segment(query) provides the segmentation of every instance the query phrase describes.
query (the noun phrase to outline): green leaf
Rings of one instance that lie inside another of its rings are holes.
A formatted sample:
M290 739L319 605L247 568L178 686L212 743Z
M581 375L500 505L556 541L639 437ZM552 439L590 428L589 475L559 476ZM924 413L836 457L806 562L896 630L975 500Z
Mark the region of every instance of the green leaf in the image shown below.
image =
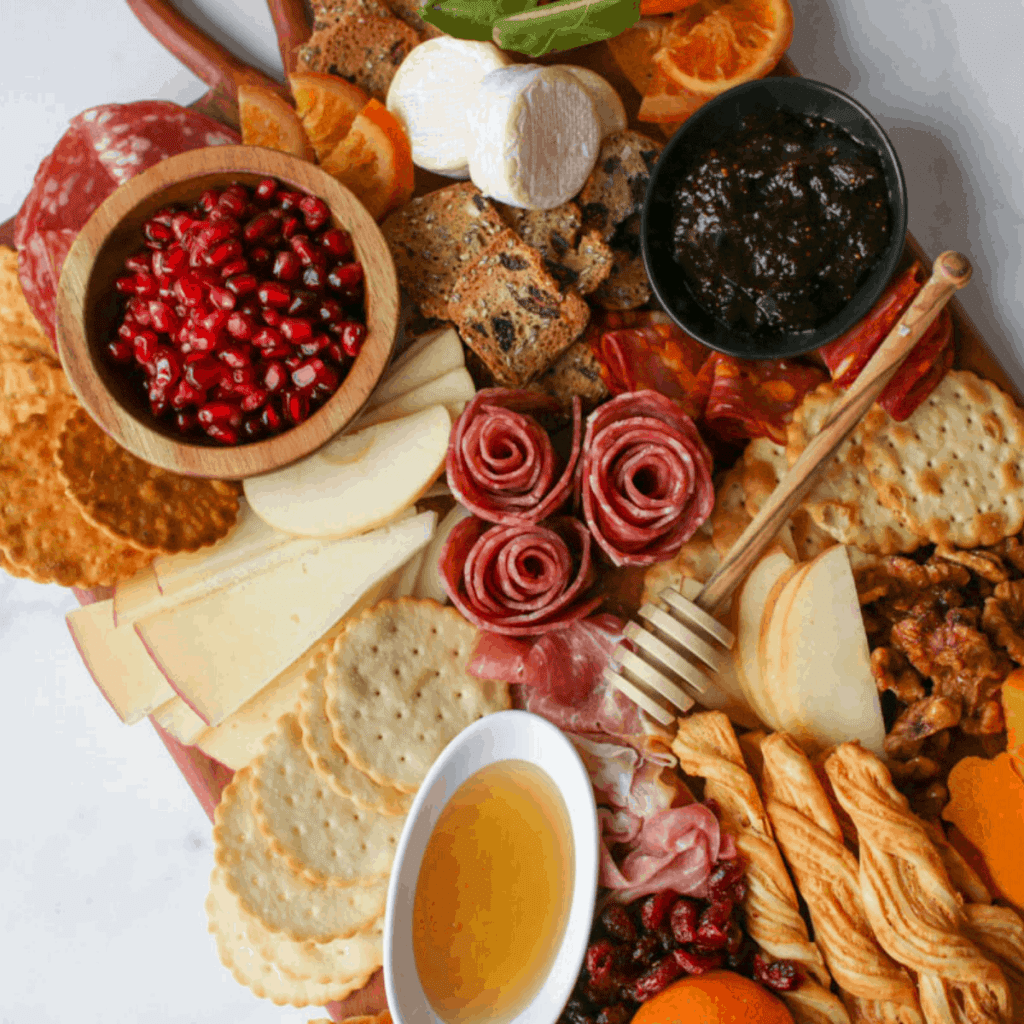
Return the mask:
M455 38L492 41L493 25L500 19L514 13L519 13L536 7L538 0L440 0L440 2L425 5L420 12L422 19Z
M494 24L493 41L503 49L521 52L533 57L539 57L553 50L566 50L611 38L635 24L639 17L639 0L559 0L561 1L501 18Z

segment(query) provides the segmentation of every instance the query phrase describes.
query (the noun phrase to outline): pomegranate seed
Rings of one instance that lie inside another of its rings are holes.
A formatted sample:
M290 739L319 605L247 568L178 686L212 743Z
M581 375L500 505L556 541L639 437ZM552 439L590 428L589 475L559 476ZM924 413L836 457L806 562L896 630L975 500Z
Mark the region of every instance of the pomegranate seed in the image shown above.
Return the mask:
M277 184L276 179L268 178L260 181L255 188L255 194L258 199L265 202L273 198L277 190Z
M198 414L199 423L205 426L212 424L223 425L238 427L242 421L238 404L222 400L208 402L199 407Z
M320 369L325 367L322 361L317 359L310 359L291 372L291 380L295 387L301 390L312 388L317 381Z
M287 380L288 376L287 370L281 362L275 360L264 364L262 381L264 386L268 392L276 392L284 385Z
M173 215L175 211L171 208L162 208L152 215L151 221L165 226L170 227Z
M258 214L243 227L243 235L246 241L255 242L278 228L278 220L266 211Z
M202 253L220 244L228 241L239 230L236 222L224 220L218 221L209 221L200 228L196 236L195 247Z
M268 359L290 360L293 355L293 350L287 342L282 340L279 344L262 349L261 354L264 359ZM295 356L296 364L301 361L301 356Z
M201 389L196 387L183 377L176 384L170 395L170 403L173 408L178 409L199 405L206 399L206 393Z
M289 243L293 251L298 257L304 266L311 266L314 262L314 248L313 244L308 236L304 234L296 234L289 238Z
M347 321L347 316L341 304L334 299L329 298L322 299L317 309L317 314L321 321L331 324L343 323Z
M304 421L309 416L309 400L306 395L298 392L284 392L282 397L285 414L292 424L296 425Z
M322 266L307 266L303 272L302 277L303 283L306 288L316 291L324 291L326 278Z
M133 358L133 348L129 343L122 339L118 338L108 342L106 350L108 355L115 363L126 364L131 362Z
M328 275L328 283L331 288L340 293L347 299L353 301L361 295L363 272L361 264L357 263L346 263L335 266Z
M185 379L194 387L205 393L225 380L229 372L223 364L212 358L204 355L201 359L187 364L185 372Z
M324 232L319 239L320 245L328 252L339 260L345 260L353 254L353 244L350 234L345 230L338 228L333 228Z
M220 268L221 277L224 279L248 272L249 268L248 261L242 257L238 257L222 265Z
M281 345L283 341L283 337L279 331L270 327L266 327L255 332L252 337L253 343L260 348L266 348L277 347Z
M179 211L172 216L170 227L175 238L180 242L195 222L194 218L188 213L184 211Z
M311 314L317 309L318 303L318 298L316 294L305 289L295 289L292 294L292 299L287 308L287 312L291 315L304 314Z
M244 417L241 429L241 433L244 439L250 441L256 440L264 436L266 432L258 415L251 415Z
M330 359L337 364L344 367L350 362L340 342L333 340L326 346L321 355Z
M251 359L250 350L247 346L235 345L226 345L219 349L216 356L225 364L233 369L240 368L249 365Z
M262 306L284 307L288 306L291 300L291 290L285 285L278 282L264 282L257 290L257 297Z
M283 357L284 364L289 371L294 370L301 366L304 360L302 356L289 349L289 353Z
M204 261L208 266L217 267L241 256L243 251L242 246L238 239L231 238L214 245L203 254Z
M231 374L231 378L233 386L243 385L255 385L258 381L257 369L250 364L252 363L248 363L244 366L232 369Z
M136 333L137 329L133 318L126 316L123 321L117 332L119 338L130 342Z
M167 411L169 405L165 389L155 384L149 387L148 392L148 397L151 411L155 418L159 418Z
M177 276L184 268L187 261L187 254L180 246L176 244L161 252L154 253L153 266L154 273L161 277L165 275Z
M210 289L209 298L210 302L219 309L227 311L234 309L236 302L236 297L234 293L227 288L213 285Z
M242 395L241 408L244 412L253 412L259 409L267 401L269 394L267 391L257 387L247 385L244 390L238 388L238 392Z
M189 274L184 274L176 279L173 286L174 295L184 305L197 308L203 299L204 289L198 278Z
M263 267L270 263L274 256L269 249L260 246L251 250L249 254L249 259L253 266L259 267Z
M304 196L299 202L299 208L303 214L306 227L311 231L319 230L327 221L330 215L329 207L321 199L311 196Z
M189 409L184 409L175 413L174 418L174 424L181 434L186 434L193 432L198 426L198 418L195 412Z
M685 898L681 898L673 905L670 916L670 927L675 941L681 944L693 943L697 937L698 909L695 903Z
M246 212L248 194L240 194L231 187L222 194L218 202L218 208L230 214L235 217L240 217Z
M281 227L281 232L284 239L291 240L292 236L298 233L302 225L298 217L294 216L287 216L282 220Z
M670 909L678 898L678 894L670 890L666 890L648 897L641 903L640 913L642 926L650 931L656 931L663 923Z
M363 345L366 334L365 325L352 321L339 325L339 339L347 355L354 357L358 355Z
M160 387L165 389L175 382L181 375L181 366L178 354L168 346L159 346L151 362L154 368L153 383Z
M319 364L313 390L313 398L316 400L329 398L339 387L340 379L336 371L327 365L321 360L316 360Z
M204 329L212 331L218 331L225 326L229 315L227 311L216 308L209 309L207 306L207 310L203 316L197 320L197 325Z
M140 296L145 297L152 297L156 295L158 290L158 284L156 279L151 273L140 273L135 275L135 293Z
M707 907L700 917L697 929L697 942L705 950L716 950L724 948L728 939L727 929L733 908L731 901L725 901L720 903L714 903Z
M288 211L298 207L305 196L303 192L282 190L278 195L279 205L280 209L284 211Z
M331 339L326 335L314 335L311 339L298 345L298 351L304 356L310 357L318 354L329 344Z
M152 260L153 254L149 252L141 252L131 256L125 261L124 268L134 274L151 272L153 265Z
M191 332L188 342L190 352L197 353L211 352L218 348L223 342L223 337L220 333L203 328L195 328Z
M220 192L213 189L207 189L201 195L199 201L199 205L208 213L216 207L220 197Z
M115 290L121 294L128 294L132 295L136 294L135 288L136 276L127 276L116 279L115 284Z
M176 332L180 325L177 317L169 306L163 300L155 299L149 302L149 311L152 325L158 332L170 334Z
M680 977L683 972L683 968L676 960L672 954L664 958L653 967L638 978L633 985L633 998L638 1002L644 1002L663 991L670 983Z
M293 343L299 343L307 340L313 336L313 325L309 320L300 318L284 318L280 325L280 330L285 339Z
M163 224L151 219L144 224L143 233L147 246L154 249L159 249L175 240L173 233L168 225Z
M281 412L272 402L268 402L262 409L260 418L263 425L268 431L275 431L279 430L283 423Z
M228 317L226 325L227 332L235 338L242 340L247 340L253 337L255 326L252 318L240 312L236 311Z
M724 961L723 953L708 953L704 954L690 951L681 948L675 950L671 955L681 972L693 975L702 975L721 966Z
M140 364L150 363L156 354L159 344L159 340L156 333L151 330L145 329L137 332L132 341L133 350L136 361Z
M283 314L278 310L271 307L263 307L260 311L260 315L265 323L271 327L278 327L283 319Z
M230 278L226 281L226 285L234 294L239 296L247 294L256 290L259 284L259 282L255 275L248 273L244 273Z
M298 258L292 251L280 251L276 256L272 272L275 277L283 281L292 281L299 277L302 268Z
M770 963L763 954L759 953L754 956L754 979L774 992L787 992L798 988L802 980L802 976L796 964L787 960L778 960Z

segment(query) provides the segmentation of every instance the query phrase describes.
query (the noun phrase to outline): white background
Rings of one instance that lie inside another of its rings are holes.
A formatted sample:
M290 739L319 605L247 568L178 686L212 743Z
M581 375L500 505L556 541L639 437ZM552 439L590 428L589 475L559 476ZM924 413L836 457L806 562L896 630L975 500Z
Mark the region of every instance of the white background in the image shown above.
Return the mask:
M97 692L72 647L62 616L75 605L69 592L0 575L0 780L0 1023L7 1024L169 1022L305 1022L318 1012L277 1008L238 986L217 961L202 910L212 858L209 822L148 723L123 728ZM797 22L791 55L802 73L848 90L880 118L901 156L909 183L911 228L929 253L959 247L974 261L975 278L962 300L990 345L1018 381L1024 381L1021 247L1024 234L1024 69L1019 42L1024 36L1024 6L1017 0L793 0ZM119 0L38 0L24 4L0 0L0 222L16 212L38 164L62 134L68 118L94 104L152 98L190 103L205 90L151 39ZM279 75L277 51L263 0L177 0L181 10L253 63Z

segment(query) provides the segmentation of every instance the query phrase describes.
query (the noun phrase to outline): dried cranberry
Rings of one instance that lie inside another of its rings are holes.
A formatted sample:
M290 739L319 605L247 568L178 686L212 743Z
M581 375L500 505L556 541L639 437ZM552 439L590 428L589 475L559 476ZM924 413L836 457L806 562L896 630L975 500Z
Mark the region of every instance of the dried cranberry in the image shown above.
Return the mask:
M662 944L655 935L647 934L639 937L633 947L631 957L634 965L638 967L648 967L663 955Z
M673 905L678 898L678 894L670 890L665 890L645 898L641 903L640 910L641 924L649 931L655 931L661 926Z
M628 1024L633 1015L634 1011L623 1002L619 1002L603 1008L599 1013L596 1019L596 1024Z
M732 902L727 900L722 902L713 903L705 909L701 915L697 928L697 941L704 950L716 950L724 948L728 940L728 928L733 908Z
M673 906L670 915L670 926L675 940L680 944L692 943L697 937L698 909L694 902L685 898L679 898Z
M579 999L574 997L569 1000L559 1019L559 1024L595 1024L595 1020L587 1011L586 1005Z
M608 977L614 965L615 951L611 942L607 940L601 940L588 947L585 956L584 964L590 979L599 982Z
M798 988L802 980L800 970L794 962L787 960L778 960L770 963L765 956L759 953L754 958L754 979L774 992L789 992Z
M741 856L728 860L718 861L708 879L708 892L712 903L730 899L736 902L741 902L736 897L734 890L736 884L743 881L746 870L746 862Z
M681 948L676 950L671 954L680 971L692 975L701 975L722 966L725 958L721 952L705 953L698 953Z
M608 934L618 941L631 943L636 941L637 933L635 924L626 908L619 904L611 904L602 911L600 918L600 922Z
M672 954L664 958L634 982L633 989L634 999L642 1003L663 991L670 983L682 975L683 969Z

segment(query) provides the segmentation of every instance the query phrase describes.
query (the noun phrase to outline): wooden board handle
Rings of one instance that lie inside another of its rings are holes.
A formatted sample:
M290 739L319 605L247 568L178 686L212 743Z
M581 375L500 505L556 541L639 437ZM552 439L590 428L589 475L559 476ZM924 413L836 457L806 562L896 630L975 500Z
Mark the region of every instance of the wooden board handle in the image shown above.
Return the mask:
M311 27L304 0L267 0L268 9L274 25L283 66L286 76L296 70L298 48L307 42L311 34Z
M837 405L819 433L812 438L798 459L781 480L766 503L734 544L719 568L711 577L695 600L696 605L713 614L726 601L760 558L787 519L815 483L819 471L834 455L887 385L901 364L955 292L969 282L972 270L969 261L961 253L946 251L935 260L931 276Z

